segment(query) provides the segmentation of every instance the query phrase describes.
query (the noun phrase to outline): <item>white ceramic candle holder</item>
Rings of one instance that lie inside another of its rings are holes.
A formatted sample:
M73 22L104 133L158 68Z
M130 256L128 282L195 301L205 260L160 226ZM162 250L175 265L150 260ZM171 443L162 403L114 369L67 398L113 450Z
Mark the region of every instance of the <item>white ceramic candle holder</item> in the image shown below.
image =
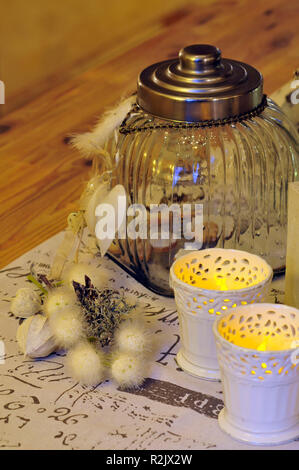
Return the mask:
M225 407L219 415L219 426L227 433L236 439L250 444L265 445L273 445L287 442L299 436L299 365L296 360L296 345L299 338L299 310L284 305L270 304L255 304L236 308L215 321L213 328L217 347L218 358L223 386Z
M181 338L181 348L177 355L177 362L181 368L192 375L211 380L220 380L220 373L217 358L215 342L212 330L213 323L216 317L226 312L229 307L234 308L239 305L256 302L263 302L273 275L272 269L264 260L257 256L243 251L212 248L188 253L177 259L173 264L170 270L170 284L173 289L179 317Z

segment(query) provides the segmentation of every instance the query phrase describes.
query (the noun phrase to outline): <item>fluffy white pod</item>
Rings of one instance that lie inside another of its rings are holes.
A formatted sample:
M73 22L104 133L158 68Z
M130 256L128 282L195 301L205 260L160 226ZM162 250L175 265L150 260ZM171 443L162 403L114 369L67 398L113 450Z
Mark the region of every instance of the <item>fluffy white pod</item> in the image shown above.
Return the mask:
M10 307L11 312L16 316L22 318L27 318L41 310L41 302L39 294L31 287L25 287L20 289L16 292L16 296L12 299Z
M132 320L129 319L122 323L121 323L115 335L115 342L117 346L120 351L135 354L143 354L149 351L150 347L149 342L149 336L147 333L146 328L144 323L140 321Z
M141 314L143 311L144 307L144 303L142 302L138 299L132 294L128 293L125 293L124 297L127 304L133 307L132 312L132 314Z
M109 272L106 268L101 266L97 267L84 263L80 263L76 264L72 264L66 271L64 278L68 287L70 287L73 291L73 286L72 282L75 281L85 286L85 274L91 279L92 283L96 287L101 288L105 288L108 282L109 278Z
M50 291L43 305L43 309L47 316L50 316L68 307L75 306L77 300L76 296L74 292L66 288L59 287Z
M38 314L39 315L34 315L26 319L18 328L16 336L20 349L25 355L33 358L46 357L57 349L57 344L49 325L48 319L42 315Z
M78 307L70 307L51 315L49 319L51 329L56 340L60 347L67 349L71 347L81 339L83 335L83 324L80 311Z
M119 352L115 357L112 362L111 367L111 376L117 383L121 388L132 388L140 386L144 380L143 365L141 359L135 355Z
M105 367L102 353L96 350L92 345L87 342L80 342L72 349L67 353L67 366L73 378L78 381L86 385L94 386L99 384L104 379Z

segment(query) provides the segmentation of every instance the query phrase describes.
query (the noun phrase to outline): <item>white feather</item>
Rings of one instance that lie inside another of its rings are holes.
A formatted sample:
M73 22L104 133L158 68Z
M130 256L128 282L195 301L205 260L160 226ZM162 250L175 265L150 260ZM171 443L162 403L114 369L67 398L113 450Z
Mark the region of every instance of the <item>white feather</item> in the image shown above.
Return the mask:
M122 101L115 107L104 114L91 132L77 135L73 137L71 142L74 147L85 155L89 156L96 153L103 148L105 142L111 135L115 129L119 127L136 101L136 94Z

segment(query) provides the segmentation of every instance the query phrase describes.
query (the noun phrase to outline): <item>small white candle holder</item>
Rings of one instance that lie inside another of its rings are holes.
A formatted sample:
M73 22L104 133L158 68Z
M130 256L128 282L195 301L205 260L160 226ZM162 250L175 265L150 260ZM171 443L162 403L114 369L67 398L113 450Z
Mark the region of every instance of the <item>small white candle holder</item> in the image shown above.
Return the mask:
M299 436L299 365L296 359L299 335L299 310L284 305L270 304L246 305L232 310L214 322L213 329L217 347L218 358L223 386L225 407L219 414L219 424L221 429L236 439L250 444L263 445L272 445L285 443Z
M173 289L179 317L181 340L181 348L177 355L177 362L182 369L194 376L210 380L220 380L220 374L214 338L212 328L216 316L224 314L228 308L235 308L239 305L263 301L266 294L273 275L272 269L264 260L257 256L243 251L213 248L188 253L177 259L173 264L170 270L170 284Z

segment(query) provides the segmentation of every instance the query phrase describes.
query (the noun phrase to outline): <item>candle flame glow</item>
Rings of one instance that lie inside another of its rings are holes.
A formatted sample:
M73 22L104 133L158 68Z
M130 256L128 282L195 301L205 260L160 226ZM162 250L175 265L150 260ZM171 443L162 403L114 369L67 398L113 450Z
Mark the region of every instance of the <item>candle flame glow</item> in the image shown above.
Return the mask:
M223 291L227 290L227 283L225 278L220 278L216 277L216 276L215 274L214 279L215 281L217 286L220 287L220 290Z
M267 345L269 338L270 337L264 337L263 341L261 343L257 348L258 351L266 351L267 349Z

